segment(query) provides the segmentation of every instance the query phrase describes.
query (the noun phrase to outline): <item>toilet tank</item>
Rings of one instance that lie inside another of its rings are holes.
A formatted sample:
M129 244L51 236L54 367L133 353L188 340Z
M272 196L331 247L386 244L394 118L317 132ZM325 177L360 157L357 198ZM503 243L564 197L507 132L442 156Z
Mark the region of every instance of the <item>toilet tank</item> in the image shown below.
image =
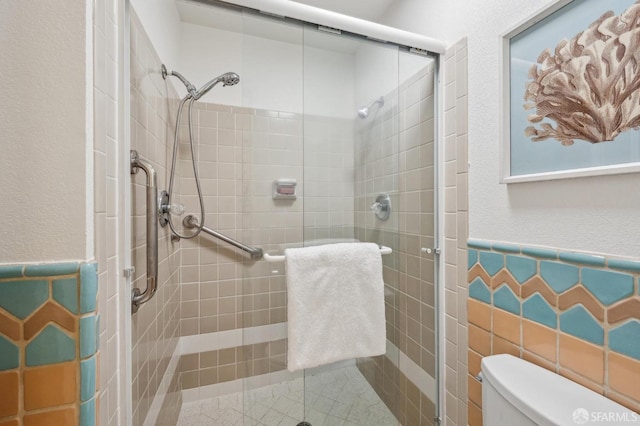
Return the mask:
M483 357L481 365L482 374L483 426L508 426L549 425L572 426L585 424L594 425L635 424L640 426L640 416L625 407L557 374L523 360L506 354Z

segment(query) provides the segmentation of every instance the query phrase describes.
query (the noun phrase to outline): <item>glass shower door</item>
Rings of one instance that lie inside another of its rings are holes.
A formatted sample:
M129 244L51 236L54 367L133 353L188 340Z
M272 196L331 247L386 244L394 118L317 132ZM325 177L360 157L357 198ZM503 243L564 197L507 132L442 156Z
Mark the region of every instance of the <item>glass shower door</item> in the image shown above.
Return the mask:
M393 253L383 256L383 267L386 331L387 350L385 355L347 360L305 371L304 392L305 420L314 425L403 425L433 424L437 399L436 346L435 273L433 256L422 254L421 247L434 247L435 237L435 70L433 58L390 44L385 44L305 25L304 37L304 246L344 241L372 242L392 248ZM389 200L390 215L375 209L375 203Z
M242 71L240 85L242 89L242 108L234 108L236 134L242 157L241 217L242 241L261 248L270 255L281 256L286 248L302 246L302 227L304 210L302 108L303 33L301 24L293 21L242 11ZM286 288L284 262L248 261L243 262L241 290L242 340L241 361L242 365L244 425L295 425L304 419L303 372L287 372L287 327ZM280 198L273 196L273 184L279 181L296 183L296 196Z
M399 47L288 20L243 12L241 85L242 107L230 111L242 160L242 187L237 189L243 242L261 248L271 255L282 255L286 248L352 241L372 242L392 248L392 253L383 256L384 297L387 349L383 356L357 358L294 373L287 371L287 294L284 263L244 261L242 269L238 322L242 327L242 346L236 351L237 376L243 378L243 420L245 425L296 425L304 420L312 425L404 425L432 424L436 399L436 344L434 262L431 256L421 254L420 248L434 246L435 226L434 61L426 56L413 54ZM273 185L279 181L296 182L295 197L273 197ZM371 205L389 199L390 215L376 214Z
M399 274L397 269L399 240L398 187L399 156L398 111L399 98L397 89L399 76L398 47L370 41L363 38L329 32L316 26L306 25L304 33L304 242L306 246L345 241L372 242L393 248L393 253L383 256L387 331L393 333L389 319L393 318L395 298L392 288L397 285ZM400 404L397 392L399 375L381 375L385 363L398 364L398 352L391 350L382 356L348 359L305 371L305 419L312 425L398 425L391 408ZM379 219L370 208L379 197L390 200L390 214Z

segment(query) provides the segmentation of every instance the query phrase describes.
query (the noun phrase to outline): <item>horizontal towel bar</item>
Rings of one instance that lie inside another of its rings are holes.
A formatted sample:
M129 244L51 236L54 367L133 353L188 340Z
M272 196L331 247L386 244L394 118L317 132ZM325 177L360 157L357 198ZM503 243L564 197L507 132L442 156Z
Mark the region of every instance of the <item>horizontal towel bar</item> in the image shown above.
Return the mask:
M263 260L273 263L278 262L284 262L285 260L285 256L283 255L269 255L268 253L264 253L263 256ZM380 249L380 253L383 255L391 254L393 250L389 247L385 246L381 246Z

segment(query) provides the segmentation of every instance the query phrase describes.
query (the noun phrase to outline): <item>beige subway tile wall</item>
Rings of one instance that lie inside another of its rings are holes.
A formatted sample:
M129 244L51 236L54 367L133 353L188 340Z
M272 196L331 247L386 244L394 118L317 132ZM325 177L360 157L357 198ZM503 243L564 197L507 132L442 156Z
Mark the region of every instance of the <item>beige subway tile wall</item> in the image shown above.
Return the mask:
M444 364L445 395L444 408L447 424L458 425L466 425L468 421L467 396L472 390L468 385L466 374L467 368L467 349L471 344L486 345L484 336L479 336L479 341L472 340L472 333L468 328L467 299L468 289L466 270L467 261L466 244L468 237L468 180L467 115L467 42L466 37L448 48L444 56L444 127L443 131L444 145L444 278L445 357Z
M380 117L369 117L356 123L355 182L356 207L355 222L357 238L362 241L370 241L394 247L395 255L383 257L386 291L387 339L414 363L431 377L435 377L436 364L434 262L432 255L421 254L421 247L434 247L435 168L434 63L426 60L427 65L401 85L398 90L384 95L385 103ZM402 424L434 424L435 402L430 399L385 356L372 359L359 360L358 366L369 382ZM389 193L393 211L388 221L379 221L370 209L378 194Z
M179 336L179 320L180 296L179 279L180 245L171 241L168 228L159 229L158 267L158 290L155 296L132 317L132 369L133 425L141 425L145 420L174 354ZM131 148L153 164L158 176L159 189L168 187L168 170L170 166L176 94L170 83L164 81L160 72L161 63L137 16L132 11L131 16ZM132 286L144 290L146 286L146 194L144 172L132 177L132 262L135 269ZM166 396L160 394L158 398L164 398L158 424L175 424L181 403L178 377L172 377Z
M205 224L227 236L277 255L283 254L285 248L345 239L353 240L353 120L300 115L284 112L233 107L215 104L198 103L194 106L193 121L197 143L195 147L206 210ZM201 235L194 239L181 241L181 336L191 336L286 322L286 285L283 263L271 264L263 261L255 262L245 253L208 235ZM199 215L196 187L191 168L186 125L181 128L180 162L178 169L181 179L180 202L184 203L187 212ZM273 182L279 179L294 180L296 184L296 199L273 199ZM264 362L251 352L233 365L238 369L233 378L244 377L247 364ZM201 368L188 370L182 368L183 386L193 388L195 378L205 374ZM268 357L272 366L267 369L277 371L287 365L280 359L281 353ZM207 355L189 354L190 359L201 358ZM209 374L204 382L210 385L213 376ZM252 375L265 371L251 368ZM303 150L303 135L308 139Z

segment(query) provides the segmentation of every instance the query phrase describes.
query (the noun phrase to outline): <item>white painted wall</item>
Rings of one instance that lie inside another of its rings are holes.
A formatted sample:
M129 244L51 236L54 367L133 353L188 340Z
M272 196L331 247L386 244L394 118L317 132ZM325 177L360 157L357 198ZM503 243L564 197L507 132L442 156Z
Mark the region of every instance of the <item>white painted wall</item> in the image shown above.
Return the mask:
M179 14L174 0L130 0L132 6L139 18L146 32L153 44L161 59L169 69L175 67L178 62L180 45L181 45L181 26Z
M42 2L2 1L0 5L0 92L4 95L0 107L0 186L2 194L1 208L3 223L0 229L0 264L30 262L84 260L89 256L88 241L93 241L91 224L88 219L94 210L86 211L91 192L87 187L86 171L91 165L86 163L87 143L92 134L87 135L87 109L93 99L88 99L87 84L93 69L87 67L87 54L93 55L86 45L87 5L83 2L74 2L63 7L57 2Z
M471 165L469 172L469 238L486 239L598 252L635 257L640 257L640 223L637 219L640 208L639 176L635 174L504 185L499 183L499 123L500 119L499 86L499 35L553 1L545 0L488 0L480 2L457 0L439 1L399 0L381 17L381 23L433 37L440 38L452 43L464 36L468 37L469 83L469 158Z
M355 98L357 105L356 110L387 94L397 88L399 71L398 54L397 48L371 43L364 43L358 50L356 58Z
M307 46L304 49L304 110L306 114L329 117L354 118L357 110L354 98L354 84L356 79L355 70L355 56L351 53L338 52Z
M354 116L353 104L354 58L352 54L313 47L302 47L303 36L302 29L293 33L292 41L288 42L186 23L182 23L182 42L178 70L198 88L213 78L225 72L232 71L240 74L240 84L232 87L217 86L203 97L203 101L244 107L320 115L345 118ZM185 94L183 85L178 93Z
M369 104L380 97L393 92L398 96L396 88L427 65L433 59L419 55L400 50L396 47L378 43L363 41L355 54L355 91L356 111L360 108ZM386 99L387 106L394 100Z
M227 10L212 13L210 8L199 5L182 5L184 14L198 23L182 22L174 1L131 0L133 7L160 57L169 69L180 73L198 88L213 78L225 72L233 71L240 75L240 84L233 87L217 86L202 98L203 101L230 105L301 113L305 107L305 113L345 118L354 116L353 83L353 53L334 51L315 46L303 50L303 30L301 26L288 23L276 23L268 19ZM185 95L185 88L176 78L170 78L180 95ZM222 29L199 25L209 20L217 20ZM305 96L314 101L304 103L303 87Z
M213 78L225 72L233 71L240 75L241 80L239 85L227 87L217 86L201 99L205 102L215 102L223 104L240 106L242 102L242 86L245 84L241 51L242 45L242 35L229 31L218 30L198 25L181 23L181 38L183 47L180 52L174 68L198 88ZM177 89L180 97L184 96L186 92L184 85L178 83Z

